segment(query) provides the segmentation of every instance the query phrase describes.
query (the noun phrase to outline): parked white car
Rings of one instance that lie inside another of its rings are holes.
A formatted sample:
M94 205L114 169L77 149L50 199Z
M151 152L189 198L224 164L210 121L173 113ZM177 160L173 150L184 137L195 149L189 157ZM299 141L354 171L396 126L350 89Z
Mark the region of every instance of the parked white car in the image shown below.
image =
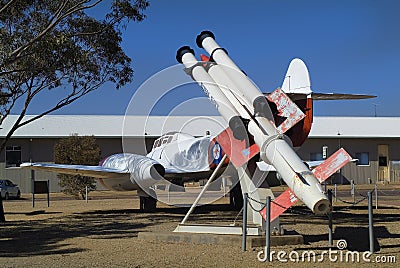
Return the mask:
M6 200L13 198L19 199L21 194L20 190L18 185L15 184L9 180L0 180L0 187L1 197Z

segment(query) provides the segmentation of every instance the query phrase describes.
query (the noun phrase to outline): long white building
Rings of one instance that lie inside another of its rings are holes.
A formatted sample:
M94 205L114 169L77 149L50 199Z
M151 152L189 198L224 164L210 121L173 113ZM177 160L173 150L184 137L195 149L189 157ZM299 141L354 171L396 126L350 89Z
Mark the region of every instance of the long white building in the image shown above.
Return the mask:
M0 178L8 178L20 185L22 192L31 192L30 172L13 168L24 162L53 162L53 148L57 141L72 134L85 135L94 135L101 149L102 158L123 151L144 154L150 150L155 139L165 133L173 131L180 131L196 136L202 136L208 131L213 135L217 134L227 126L222 117L190 116L132 116L128 117L118 116L75 115L48 115L17 130L7 145L6 149L0 156ZM396 117L315 117L309 138L298 151L299 155L306 161L311 160L321 160L323 156L323 147L327 147L328 155L333 153L340 147L344 147L357 161L346 166L340 174L335 174L330 181L337 183L347 183L352 180L359 184L380 182L381 183L400 182L400 118ZM51 191L60 191L55 174L41 172L37 172L36 180L46 180L50 179ZM2 125L0 131L0 137L4 138L12 124L16 120L16 116L9 116Z

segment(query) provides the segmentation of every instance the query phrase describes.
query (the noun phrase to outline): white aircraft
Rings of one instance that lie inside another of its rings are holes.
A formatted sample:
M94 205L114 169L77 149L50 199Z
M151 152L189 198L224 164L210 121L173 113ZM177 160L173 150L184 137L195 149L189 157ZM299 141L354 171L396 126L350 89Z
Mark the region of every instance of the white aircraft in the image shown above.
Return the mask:
M105 188L115 191L132 191L137 190L141 201L141 208L147 211L154 210L156 205L155 194L150 187L160 182L164 179L171 181L184 178L196 179L207 178L212 172L222 159L223 153L222 149L212 136L196 137L188 134L177 132L166 134L154 141L152 151L145 156L129 153L124 153L112 155L101 161L98 166L73 165L34 163L23 163L19 167L35 170L46 171L65 174L87 176L96 178ZM224 166L228 164L227 160Z
M225 153L235 167L242 166L251 160L257 162L258 168L261 172L277 171L277 166L259 155L261 145L254 141L258 138L251 132L246 124L234 124L226 118L231 127L216 136L194 137L184 133L168 133L156 140L150 153L145 156L128 153L113 155L105 159L97 166L72 165L33 163L21 163L21 168L54 172L59 173L94 177L106 188L116 191L130 191L137 190L141 200L141 209L148 210L153 210L156 206L155 192L150 188L164 179L172 181L178 178L186 178L191 180L208 177L220 163ZM308 71L304 63L299 59L294 59L290 64L281 89L269 94L265 94L263 103L268 103L268 107L264 108L271 111L273 116L273 128L290 139L294 148L302 145L310 132L312 123L312 106L313 100L330 99L361 99L375 97L367 95L333 94L317 94L312 92ZM240 96L236 98L240 105L232 103L233 107L239 111L240 122L244 121L240 109L246 107L248 112L253 110ZM182 62L182 57L188 54L187 46L177 54L178 61ZM243 128L248 139L237 139L238 129ZM321 213L327 212L325 196L323 198L324 205L319 207ZM241 191L232 194L237 200L242 200ZM305 177L307 173L295 172L307 184ZM345 162L342 158L340 163L330 168L329 173ZM250 113L249 120L261 120L256 116ZM198 81L207 95L213 93L203 87L204 85ZM228 166L228 161L224 161L220 173ZM213 95L209 97L213 101L218 101L218 97ZM207 32L203 40L208 40L210 36ZM209 58L202 56L203 62L208 62ZM317 211L311 204L310 209ZM239 118L235 113L233 117ZM330 162L338 160L337 157ZM287 183L290 187L292 183Z

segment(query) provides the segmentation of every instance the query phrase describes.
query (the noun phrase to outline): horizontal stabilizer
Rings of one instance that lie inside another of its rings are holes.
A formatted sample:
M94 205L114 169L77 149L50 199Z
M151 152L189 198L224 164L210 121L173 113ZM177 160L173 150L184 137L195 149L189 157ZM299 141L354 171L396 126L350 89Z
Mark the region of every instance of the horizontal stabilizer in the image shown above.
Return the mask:
M308 97L312 98L314 100L353 100L366 99L375 98L378 96L372 95L357 94L333 93L314 93L314 92L310 94L300 93L286 93L287 96L293 101L295 101L301 99L305 99ZM266 97L272 93L263 93Z
M312 92L311 97L313 100L348 100L367 99L374 98L377 96L371 95L353 94L349 94L331 93L313 93Z

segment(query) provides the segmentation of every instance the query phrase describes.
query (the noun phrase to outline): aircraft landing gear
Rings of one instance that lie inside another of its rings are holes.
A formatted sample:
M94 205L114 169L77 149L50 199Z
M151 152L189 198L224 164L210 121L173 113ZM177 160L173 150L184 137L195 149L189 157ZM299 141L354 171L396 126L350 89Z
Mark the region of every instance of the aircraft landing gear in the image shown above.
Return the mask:
M145 192L141 190L138 190L138 194L140 198L140 211L147 212L154 212L156 209L157 203L157 199L156 199L152 196L156 196L154 190L150 189L149 192L152 195L150 195Z
M157 200L150 196L146 197L144 197L140 196L140 210L144 212L154 212L156 209Z
M230 204L232 208L233 209L238 211L242 209L243 205L243 198L240 182L238 182L230 191Z

